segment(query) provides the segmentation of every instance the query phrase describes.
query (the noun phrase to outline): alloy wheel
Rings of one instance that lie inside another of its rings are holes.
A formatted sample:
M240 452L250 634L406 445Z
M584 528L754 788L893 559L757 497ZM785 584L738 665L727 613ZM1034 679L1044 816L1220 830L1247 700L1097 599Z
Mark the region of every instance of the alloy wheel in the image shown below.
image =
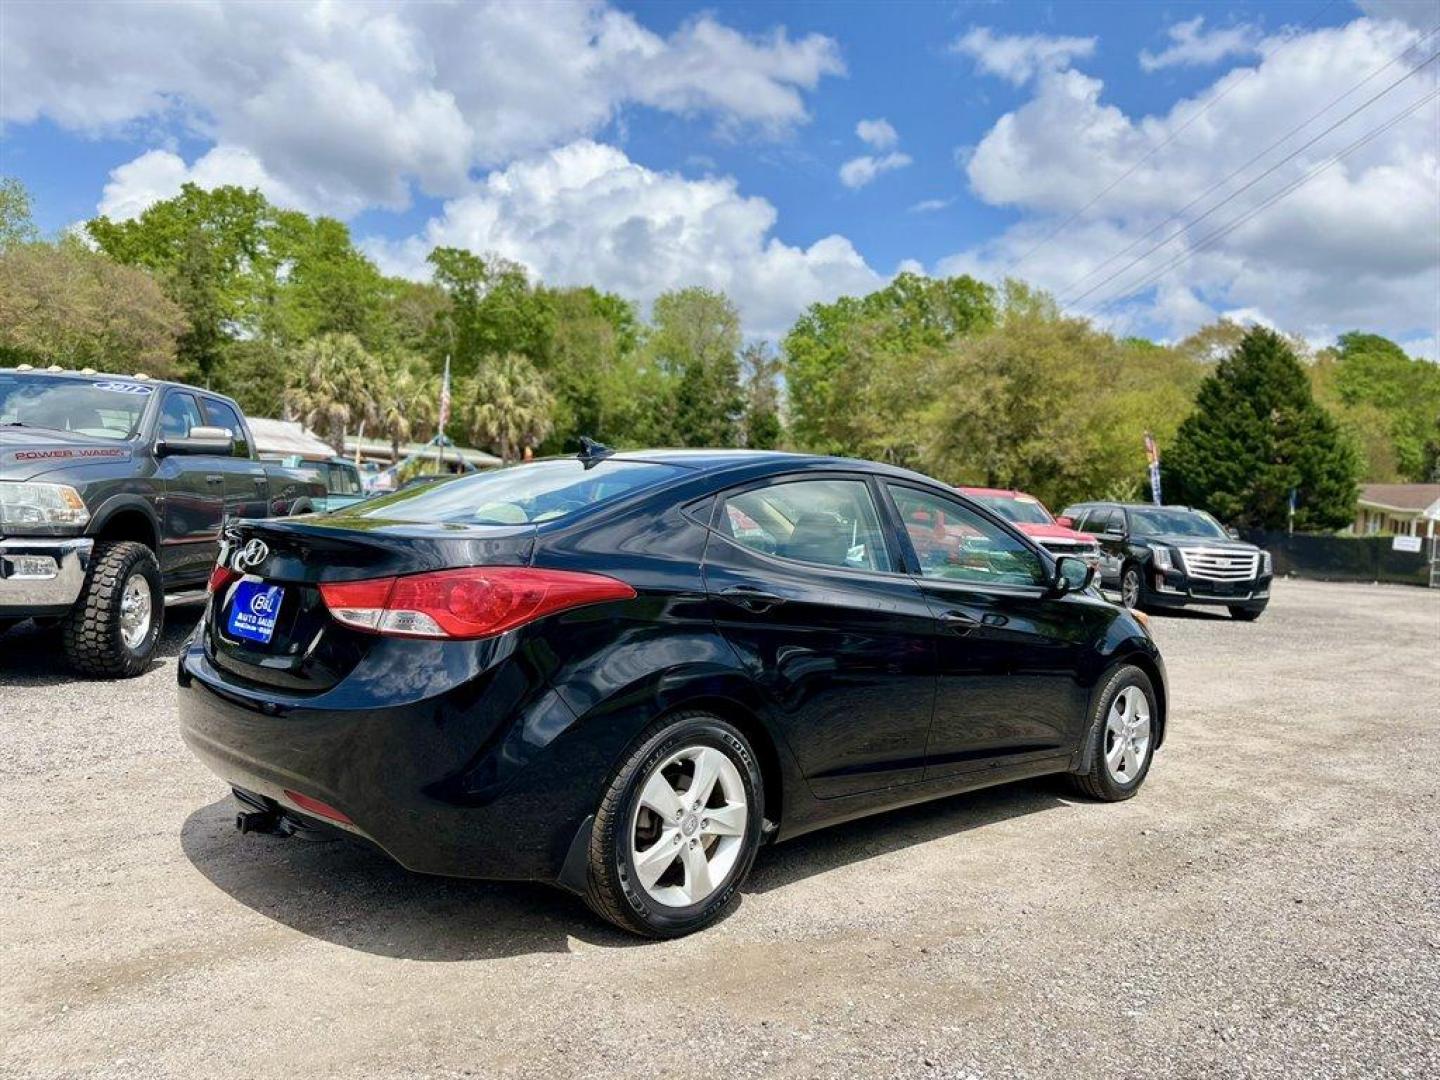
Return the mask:
M127 579L121 595L120 608L120 629L122 640L128 649L137 650L143 645L150 631L153 612L153 599L150 584L143 573L135 572Z
M739 770L727 754L709 745L693 745L672 753L648 774L638 796L629 829L630 854L639 883L651 899L668 907L686 907L702 902L724 883L743 851L748 817L744 787Z
M1149 751L1151 736L1150 702L1138 686L1131 685L1124 688L1116 695L1107 717L1105 740L1105 761L1110 774L1117 783L1130 784L1138 778L1144 766Z
M1139 572L1132 568L1126 571L1122 578L1122 599L1126 607L1132 608L1137 607L1140 599L1141 584Z

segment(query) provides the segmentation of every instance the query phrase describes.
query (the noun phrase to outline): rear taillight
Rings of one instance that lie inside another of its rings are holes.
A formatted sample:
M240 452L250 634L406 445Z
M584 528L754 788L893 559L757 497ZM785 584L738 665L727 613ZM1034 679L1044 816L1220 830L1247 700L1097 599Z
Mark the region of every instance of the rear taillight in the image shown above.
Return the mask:
M233 582L242 576L239 572L218 563L213 569L207 584L207 594L221 594Z
M496 635L541 617L581 605L634 598L635 590L625 583L599 575L567 571L517 567L480 567L438 571L400 577L319 584L321 595L332 616L341 623L367 632L404 637L471 639Z

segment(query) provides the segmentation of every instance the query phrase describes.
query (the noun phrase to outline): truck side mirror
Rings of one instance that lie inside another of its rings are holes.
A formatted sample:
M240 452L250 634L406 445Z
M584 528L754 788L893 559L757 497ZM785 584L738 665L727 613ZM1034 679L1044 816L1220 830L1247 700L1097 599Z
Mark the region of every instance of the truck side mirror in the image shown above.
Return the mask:
M200 455L231 456L235 443L234 436L228 428L200 425L191 428L187 437L167 437L157 442L155 449L157 456L182 455Z
M1074 528L1074 519L1067 515L1061 515L1056 517L1056 524L1062 527L1069 528Z

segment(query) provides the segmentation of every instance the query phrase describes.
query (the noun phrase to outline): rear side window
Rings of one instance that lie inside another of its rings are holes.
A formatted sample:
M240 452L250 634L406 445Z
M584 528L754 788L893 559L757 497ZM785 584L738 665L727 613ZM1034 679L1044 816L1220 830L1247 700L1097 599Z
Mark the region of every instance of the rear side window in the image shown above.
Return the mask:
M739 545L762 553L799 562L842 568L890 571L893 565L883 539L878 517L867 483L857 480L803 480L776 484L726 497L719 528Z
M555 459L512 466L474 475L431 483L369 501L355 511L361 517L403 521L484 525L517 525L555 521L683 475L688 470L668 464L610 459L588 464L576 459Z
M223 428L229 431L235 440L232 456L249 458L250 452L244 429L235 410L225 403L207 398L202 398L207 425Z

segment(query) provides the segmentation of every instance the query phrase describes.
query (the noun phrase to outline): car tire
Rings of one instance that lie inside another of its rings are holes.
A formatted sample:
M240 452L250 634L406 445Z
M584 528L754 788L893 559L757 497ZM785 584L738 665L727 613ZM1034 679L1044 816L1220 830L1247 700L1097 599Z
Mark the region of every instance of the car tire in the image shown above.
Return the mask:
M1228 608L1231 617L1238 621L1252 622L1258 619L1265 609L1264 605L1258 608L1252 607L1246 607L1232 606Z
M164 599L162 580L154 554L143 544L127 541L95 544L83 589L72 611L64 617L61 629L64 652L71 666L80 674L103 678L129 678L145 672L156 649L163 625Z
M1145 672L1134 665L1121 665L1106 678L1094 700L1088 728L1088 746L1081 758L1089 763L1085 771L1071 774L1071 782L1082 793L1100 801L1114 802L1132 798L1143 783L1152 761L1159 714L1153 685ZM1137 751L1135 740L1144 741Z
M596 913L624 930L651 938L676 938L696 931L718 920L736 900L759 847L763 820L763 782L757 757L741 730L706 712L686 712L667 717L643 733L614 774L597 809L589 843L586 900ZM702 771L713 780L707 800L697 807L687 796Z
M1131 563L1123 567L1120 578L1120 590L1122 602L1128 607L1138 610L1142 609L1144 576L1139 565Z

